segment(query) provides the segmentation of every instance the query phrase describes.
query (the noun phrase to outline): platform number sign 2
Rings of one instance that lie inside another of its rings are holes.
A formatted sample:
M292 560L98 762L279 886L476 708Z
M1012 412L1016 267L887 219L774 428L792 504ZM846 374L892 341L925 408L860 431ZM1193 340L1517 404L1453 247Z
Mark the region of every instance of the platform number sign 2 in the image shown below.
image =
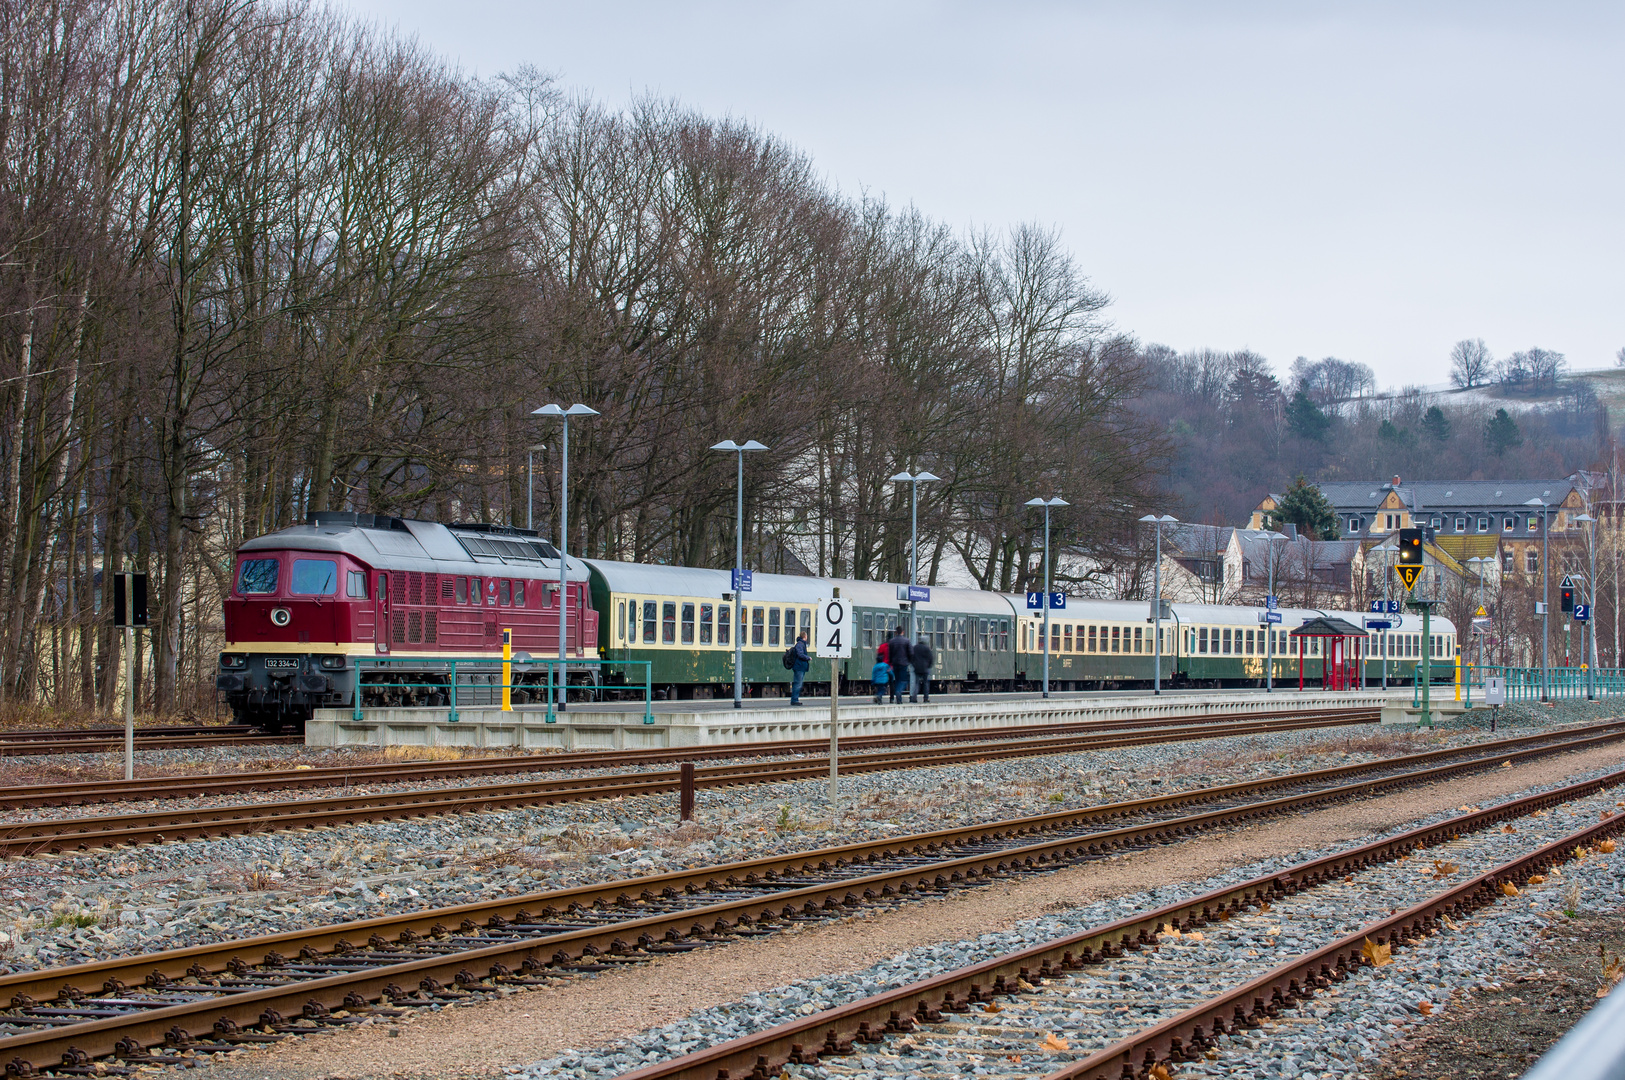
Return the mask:
M852 654L851 607L847 600L837 598L818 600L815 643L817 656L821 658L836 659L850 658Z

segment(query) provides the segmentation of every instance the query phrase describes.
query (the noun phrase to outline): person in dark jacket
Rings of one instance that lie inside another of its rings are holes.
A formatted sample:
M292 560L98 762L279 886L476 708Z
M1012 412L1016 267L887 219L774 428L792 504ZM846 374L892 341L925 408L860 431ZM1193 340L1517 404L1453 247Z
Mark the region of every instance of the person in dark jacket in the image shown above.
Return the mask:
M811 658L807 648L808 634L806 630L802 630L798 636L792 649L791 706L801 706L800 694L805 676L809 669Z
M923 637L912 644L911 663L915 678L915 688L919 693L924 702L929 702L930 676L935 660L934 651L928 640ZM915 701L915 694L911 690L910 701Z
M894 629L894 634L887 642L887 657L892 670L892 681L890 685L891 702L900 704L904 693L909 691L909 675L911 668L911 645L900 625Z

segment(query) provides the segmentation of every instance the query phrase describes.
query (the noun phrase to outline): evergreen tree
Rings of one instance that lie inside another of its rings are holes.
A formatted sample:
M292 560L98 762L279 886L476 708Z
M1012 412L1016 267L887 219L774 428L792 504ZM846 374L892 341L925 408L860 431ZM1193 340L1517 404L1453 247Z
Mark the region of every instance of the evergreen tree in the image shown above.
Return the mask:
M1309 397L1301 386L1294 395L1286 409L1286 417L1289 430L1300 438L1316 442L1324 442L1331 428L1331 419Z
M1487 445L1496 456L1503 456L1506 450L1522 445L1523 440L1517 424L1504 408L1500 408L1486 424L1485 437Z
M1424 431L1435 443L1442 444L1450 438L1451 432L1451 425L1449 420L1438 405L1433 405L1426 412L1421 423Z
M1340 536L1337 517L1334 509L1317 486L1307 482L1300 474L1285 493L1278 508L1270 512L1266 522L1269 528L1278 531L1283 524L1291 523L1312 539L1335 540Z

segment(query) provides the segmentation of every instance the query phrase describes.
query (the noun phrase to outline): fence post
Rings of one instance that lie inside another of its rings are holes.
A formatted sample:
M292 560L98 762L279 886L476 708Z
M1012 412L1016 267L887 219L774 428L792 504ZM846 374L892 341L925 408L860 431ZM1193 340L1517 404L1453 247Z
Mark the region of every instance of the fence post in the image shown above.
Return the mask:
M695 765L691 762L682 762L680 766L680 822L686 822L692 820L694 814L695 792Z
M654 719L652 712L652 661L642 661L645 671L645 711L644 724L654 724Z
M356 666L356 684L353 696L353 707L352 720L358 722L363 719L362 698L362 677L364 661L358 659Z
M458 709L457 678L457 662L453 659L450 663L449 722L454 723L459 721Z
M547 666L547 710L544 723L552 724L557 722L555 707L554 680L554 665L558 662L550 659L545 662Z

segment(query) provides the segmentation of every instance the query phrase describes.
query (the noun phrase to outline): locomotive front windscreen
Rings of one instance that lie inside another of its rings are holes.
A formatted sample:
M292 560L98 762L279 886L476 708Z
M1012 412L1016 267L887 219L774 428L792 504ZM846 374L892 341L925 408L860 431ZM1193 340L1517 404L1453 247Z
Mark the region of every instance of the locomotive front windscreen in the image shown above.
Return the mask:
M336 591L337 579L337 565L335 561L323 559L294 559L293 564L292 579L290 591L295 595L331 595Z
M278 560L274 559L244 559L240 566L236 591L241 595L271 594L276 592L278 580Z

